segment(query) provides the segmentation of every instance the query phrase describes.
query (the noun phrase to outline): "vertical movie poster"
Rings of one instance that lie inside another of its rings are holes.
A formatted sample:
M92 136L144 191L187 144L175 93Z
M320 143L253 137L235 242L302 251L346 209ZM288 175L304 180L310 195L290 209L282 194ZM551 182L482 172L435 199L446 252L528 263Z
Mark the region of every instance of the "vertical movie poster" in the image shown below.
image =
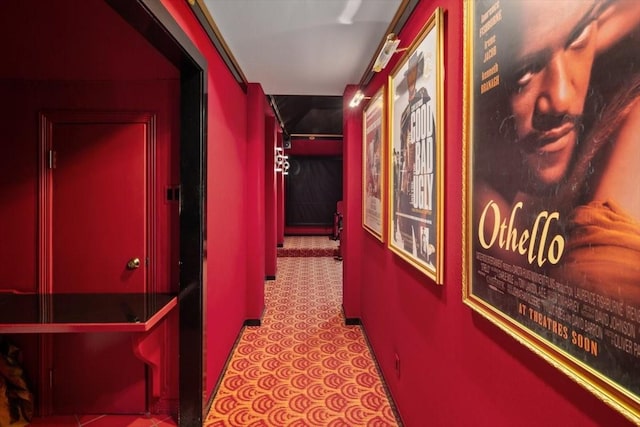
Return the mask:
M363 122L364 130L363 163L363 179L364 183L363 202L363 225L377 237L382 240L383 230L382 222L383 218L383 196L382 192L383 180L383 166L382 159L384 135L384 104L383 91L381 90L371 100L364 111L364 118Z
M437 160L437 86L437 31L430 31L398 70L392 80L392 145L391 150L392 160L392 195L390 244L408 257L429 270L435 269L437 264L437 218L438 189L436 172Z
M595 1L556 0L550 8L549 1L475 0L468 3L467 52L470 97L467 132L467 240L466 245L467 293L471 306L503 320L508 329L531 331L546 354L588 379L604 396L634 401L633 417L640 417L640 191L637 184L640 159L640 22L640 2L623 0Z

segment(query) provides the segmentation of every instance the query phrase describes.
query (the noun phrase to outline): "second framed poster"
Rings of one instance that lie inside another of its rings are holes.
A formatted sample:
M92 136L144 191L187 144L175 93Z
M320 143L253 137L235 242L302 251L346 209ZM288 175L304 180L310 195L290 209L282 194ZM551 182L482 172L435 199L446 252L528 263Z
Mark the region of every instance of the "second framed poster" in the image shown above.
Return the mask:
M385 128L385 104L384 89L380 89L367 105L363 112L363 227L383 242L384 196L383 186L384 180L384 166Z
M443 171L444 167L443 120L443 88L442 55L443 47L442 24L442 10L437 8L389 78L389 118L390 122L389 167L389 247L402 258L423 272L438 284L442 284L443 242Z

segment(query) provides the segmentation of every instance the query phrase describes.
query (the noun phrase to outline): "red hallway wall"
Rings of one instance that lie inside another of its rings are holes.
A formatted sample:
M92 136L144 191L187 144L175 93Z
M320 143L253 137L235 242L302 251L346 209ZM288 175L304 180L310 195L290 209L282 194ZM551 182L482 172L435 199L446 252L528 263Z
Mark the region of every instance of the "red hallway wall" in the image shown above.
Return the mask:
M414 38L437 6L444 8L445 96L445 252L444 285L438 286L387 249L361 227L361 127L354 125L360 132L345 132L346 184L348 201L345 255L345 303L356 316L359 310L368 338L406 426L611 426L630 425L624 418L566 376L463 304L461 290L462 188L463 4L460 0L421 1L399 37L403 46ZM387 67L365 90L370 96L385 82L388 73L402 55L398 53ZM347 123L360 121L361 111L349 116L344 110ZM395 373L395 354L400 358L400 375ZM350 297L354 291L360 296L356 299ZM347 88L345 99L351 89Z
M204 382L206 398L210 397L244 321L247 316L247 292L257 299L256 306L261 304L259 292L249 292L246 273L252 261L247 258L248 244L255 238L252 244L264 247L264 242L256 237L247 235L247 221L256 221L248 215L255 207L246 200L247 182L246 172L248 151L247 140L247 96L236 82L198 22L186 1L162 0L163 4L200 51L208 63L207 174L207 252L205 292L205 375ZM260 126L260 133L264 134L264 127ZM263 271L261 285L264 278Z
M316 139L312 140L308 139L292 139L290 149L285 150L285 154L289 155L312 156L316 155L319 156L341 156L343 145L342 140L326 140Z
M275 115L267 115L265 123L265 154L264 158L265 166L265 252L265 277L271 280L276 277L277 265L277 237L278 229L277 206L277 177L282 175L275 172L275 151L277 146L279 126L275 119Z
M362 280L361 274L365 260L363 256L362 227L361 223L362 215L362 175L361 171L362 157L361 141L362 135L362 113L360 109L353 109L349 108L350 101L357 89L355 86L348 86L345 91L343 98L343 133L345 141L343 152L343 202L342 206L343 222L343 230L341 234L341 247L343 258L343 309L346 319L356 319L362 317L360 292ZM372 262L367 256L366 261L371 263L372 269L379 269L381 264L377 262ZM378 251L368 255L373 256L378 253L381 257L383 252ZM358 141L351 144L347 141Z

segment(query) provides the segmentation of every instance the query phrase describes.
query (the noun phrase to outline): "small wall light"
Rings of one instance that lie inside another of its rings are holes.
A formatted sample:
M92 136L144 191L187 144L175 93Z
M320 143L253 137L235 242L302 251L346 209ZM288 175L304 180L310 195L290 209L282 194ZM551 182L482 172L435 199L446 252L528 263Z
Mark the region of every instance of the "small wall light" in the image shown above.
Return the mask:
M396 36L392 33L387 36L385 41L376 59L372 68L373 72L379 72L383 70L389 62L394 53L405 50L406 49L399 49L397 48L400 42L400 41Z
M363 92L359 89L360 90L357 90L349 104L349 107L354 108L358 106L362 101L364 99L368 99L371 97L366 97Z

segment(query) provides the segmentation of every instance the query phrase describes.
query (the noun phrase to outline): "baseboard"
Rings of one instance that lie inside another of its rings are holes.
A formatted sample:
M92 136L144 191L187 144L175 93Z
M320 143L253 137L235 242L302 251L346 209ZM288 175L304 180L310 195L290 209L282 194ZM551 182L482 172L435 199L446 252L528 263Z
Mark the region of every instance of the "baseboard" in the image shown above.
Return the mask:
M261 326L261 319L246 319L243 324L245 326Z
M362 331L365 341L382 382L383 388L390 404L393 413L396 419L397 423L399 427L403 427L404 424L399 412L394 398L389 387L383 371L380 366L378 360L369 340L364 324L361 324L360 327ZM360 322L359 318L356 319Z
M351 326L356 325L362 325L361 319L358 317L346 317L344 307L343 305L340 306L342 314L345 319L345 325Z
M212 407L213 401L222 383L222 381L232 359L232 357L240 341L242 334L244 330L244 326L246 326L246 320L242 327L237 335L233 345L227 356L224 366L220 374L206 405L205 415L204 413L203 418L210 412Z
M264 315L264 307L263 310L259 318L255 319L256 318L251 319L251 318L245 320L243 324L243 326L261 326L261 320Z

